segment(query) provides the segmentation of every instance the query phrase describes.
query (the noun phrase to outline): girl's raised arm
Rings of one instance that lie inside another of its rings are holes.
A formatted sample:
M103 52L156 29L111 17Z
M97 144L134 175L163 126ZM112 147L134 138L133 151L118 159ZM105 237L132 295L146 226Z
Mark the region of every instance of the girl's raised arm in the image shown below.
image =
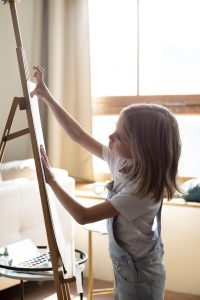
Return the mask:
M97 157L102 158L102 144L100 143L84 130L80 124L60 105L52 95L49 90L44 81L44 76L45 72L43 68L39 66L34 66L34 76L36 79L36 87L31 93L32 98L35 94L39 98L43 100L49 107L53 113L59 123L64 130L72 140L80 145L88 151L94 155L99 156Z

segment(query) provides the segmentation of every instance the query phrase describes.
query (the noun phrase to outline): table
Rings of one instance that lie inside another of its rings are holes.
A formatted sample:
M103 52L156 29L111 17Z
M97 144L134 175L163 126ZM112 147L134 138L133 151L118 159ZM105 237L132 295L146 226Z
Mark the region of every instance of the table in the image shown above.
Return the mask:
M94 295L113 294L114 290L113 288L95 289L94 288L93 268L93 243L92 238L93 232L96 232L102 234L107 234L106 220L101 220L103 221L100 221L84 225L83 226L88 232L88 298L86 299L91 300L92 300Z
M9 266L0 264L0 276L7 277L7 278L16 279L20 281L20 300L24 300L24 281L47 281L54 280L54 278L51 264L48 265L50 266L42 267L38 267L38 270L32 268L28 269L27 267L24 271L21 271L21 268L18 268L14 266ZM75 249L75 253L79 255L79 258L76 257L76 262L80 265L82 265L87 261L88 257L86 253L80 250ZM37 248L41 250L41 249L45 250L48 248L45 246L37 246ZM83 299L83 293L80 294L80 299Z

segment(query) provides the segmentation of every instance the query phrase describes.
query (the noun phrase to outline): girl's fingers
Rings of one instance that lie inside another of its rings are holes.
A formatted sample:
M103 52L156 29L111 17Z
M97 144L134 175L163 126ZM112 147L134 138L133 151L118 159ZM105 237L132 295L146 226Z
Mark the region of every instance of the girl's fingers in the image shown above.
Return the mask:
M45 69L43 67L39 66L38 67L43 74L45 73Z
M47 166L47 162L44 156L42 155L41 157L43 165L46 166Z
M36 78L41 78L42 77L41 74L39 74L36 70L35 73L32 75Z
M33 76L37 79L35 80L43 80L45 74L45 70L41 67L39 66L33 66L34 74Z
M30 94L30 95L32 98L35 94L35 88Z
M44 171L45 178L46 182L50 184L50 182L54 177L53 173L51 172L51 168L48 160L48 156L47 156L43 146L41 144L40 147L41 159Z
M43 155L45 153L43 145L40 145L40 151Z
M47 167L49 167L49 163L48 158L44 149L42 145L40 147L41 157Z
M45 73L44 67L43 69L41 66L33 66L33 70L37 71L39 73L43 76Z
M43 147L41 145L40 149L41 155L42 153L42 157L45 161L46 160L46 156L45 158L46 154Z

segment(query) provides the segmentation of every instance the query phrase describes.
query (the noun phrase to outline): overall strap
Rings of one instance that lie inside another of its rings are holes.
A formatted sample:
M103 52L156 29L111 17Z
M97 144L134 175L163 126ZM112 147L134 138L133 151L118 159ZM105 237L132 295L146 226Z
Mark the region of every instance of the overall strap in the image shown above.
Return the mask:
M106 189L107 187L108 191L112 191L114 192L112 193L116 194L122 191L122 190L128 182L129 181L122 182L118 185L115 191L113 191L113 190L114 184L115 181L113 180L111 181L106 184Z
M158 235L161 236L161 215L163 203L163 198L161 201L161 204L158 212L156 218L157 216L157 223Z

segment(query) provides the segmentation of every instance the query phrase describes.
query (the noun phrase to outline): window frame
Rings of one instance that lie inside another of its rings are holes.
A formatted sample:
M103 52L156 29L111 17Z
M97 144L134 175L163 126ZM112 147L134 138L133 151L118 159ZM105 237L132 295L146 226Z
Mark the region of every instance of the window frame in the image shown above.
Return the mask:
M119 114L122 109L127 106L136 103L153 103L162 105L170 109L173 113L180 114L200 114L200 95L199 94L195 95L156 95L134 96L111 96L97 97L93 97L93 115L114 115Z

